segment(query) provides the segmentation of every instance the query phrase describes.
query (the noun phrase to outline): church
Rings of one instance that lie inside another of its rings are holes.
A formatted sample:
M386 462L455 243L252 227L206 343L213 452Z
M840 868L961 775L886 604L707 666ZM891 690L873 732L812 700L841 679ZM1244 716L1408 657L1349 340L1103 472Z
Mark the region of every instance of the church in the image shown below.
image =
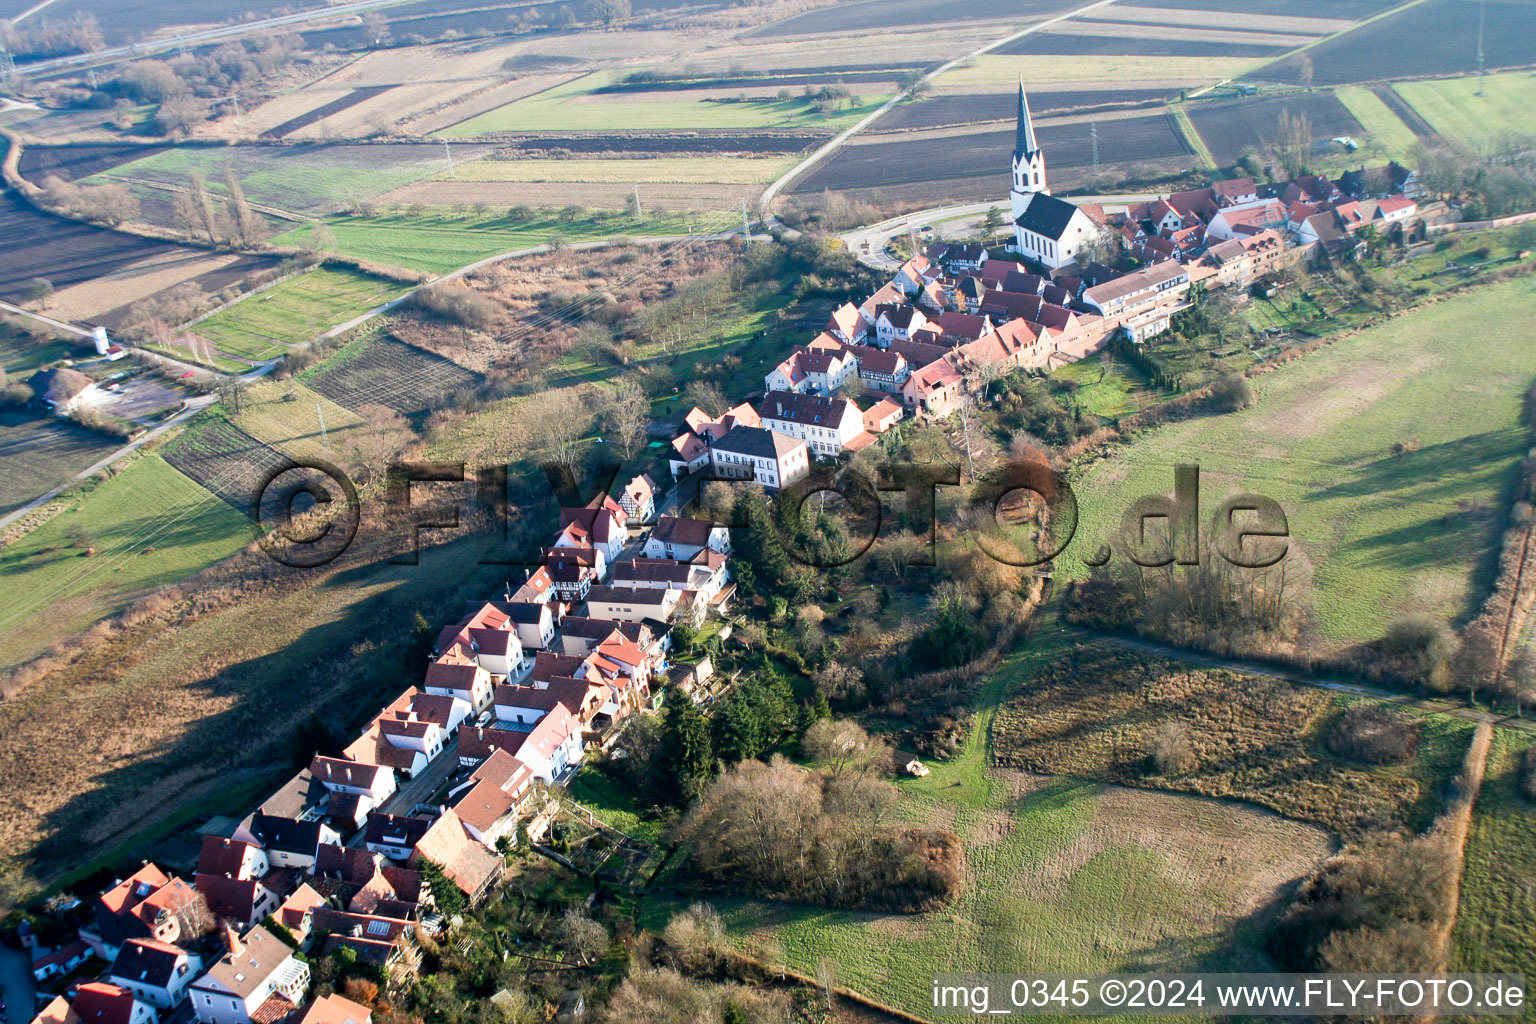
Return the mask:
M1044 155L1036 139L1026 92L1021 78L1019 85L1015 148L1012 158L1011 216L1015 227L1015 248L1023 255L1053 270L1075 261L1078 253L1096 238L1098 226L1075 205L1052 196L1048 187Z

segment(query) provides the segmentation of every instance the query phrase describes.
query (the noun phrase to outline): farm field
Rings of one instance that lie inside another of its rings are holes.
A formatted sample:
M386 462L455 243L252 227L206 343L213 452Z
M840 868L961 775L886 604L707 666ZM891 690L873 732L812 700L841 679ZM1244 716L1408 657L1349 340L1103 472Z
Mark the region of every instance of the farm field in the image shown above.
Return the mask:
M167 147L118 144L47 146L29 145L23 148L18 167L21 174L30 181L40 185L47 176L55 175L67 181L76 181L111 169L134 160L143 159L165 151Z
M8 667L36 655L56 639L71 635L154 590L177 582L238 550L255 538L246 518L176 470L157 453L135 459L127 467L74 500L73 506L0 551L0 662ZM97 551L89 557L71 544L76 533L89 534Z
M438 135L454 138L472 137L494 132L565 130L620 131L753 128L834 129L845 127L877 108L890 94L872 91L856 97L852 104L825 118L803 101L713 102L706 99L654 99L644 97L642 102L615 101L612 96L596 94L592 90L614 82L618 72L596 72L443 129ZM733 98L738 90L717 90L722 97Z
M44 335L34 335L30 331L12 326L8 321L0 324L0 367L13 378L24 378L45 365L69 357L77 349L71 341L53 339Z
M295 379L283 381L263 380L249 387L242 396L240 411L231 415L234 425L250 436L297 460L318 459L334 462L348 449L352 433L363 421L350 410L339 405Z
M487 182L694 183L748 184L771 181L793 164L789 158L684 156L643 159L484 159L457 166L452 177L454 181Z
M1312 68L1312 85L1321 86L1383 81L1410 75L1453 75L1475 72L1479 16L1478 5L1467 0L1430 0L1409 6L1327 40L1305 51ZM1536 32L1536 6L1523 0L1487 0L1484 51L1488 69L1529 66L1536 63L1529 41ZM1304 66L1298 54L1253 71L1248 78L1302 85ZM1411 65L1405 62L1402 43L1406 39L1413 40Z
M0 481L0 516L69 481L77 473L121 446L119 441L55 418L7 408L0 410L0 456L6 471Z
M1091 60L1082 60L1072 54L1050 54L1006 55L988 53L935 79L935 87L948 88L979 85L994 88L1024 76L1026 83L1040 83L1046 92L1054 86L1078 82L1134 82L1175 80L1207 84L1241 76L1257 63L1253 58L1215 57L1165 57L1130 54L1106 54Z
M797 194L858 190L904 198L922 197L937 203L944 200L992 199L1006 194L1008 187L1008 157L1013 145L1013 128L999 130L912 136L896 140L878 136L846 146L795 184L792 191ZM1118 167L1134 163L1187 169L1194 161L1192 152L1168 114L1159 113L1098 122L1098 145L1102 167ZM1053 124L1047 121L1035 127L1041 147L1049 154L1051 181L1065 186L1091 172L1093 161L1092 123Z
M208 340L220 353L257 363L282 356L291 346L308 342L328 329L345 322L404 292L404 285L345 269L320 267L250 296L196 324L190 331Z
M1373 766L1333 754L1326 743L1330 731L1355 698L1272 679L1195 666L1129 651L1068 631L1071 650L1035 670L999 710L993 729L994 759L1001 765L1033 772L1242 800L1347 837L1384 827L1424 830L1442 807L1444 790L1461 766L1473 724L1441 715L1415 714L1420 734L1415 756L1405 763ZM1151 768L1149 752L1156 729L1172 721L1187 728L1195 763L1184 773L1167 777Z
M1073 481L1083 512L1077 539L1058 561L1058 572L1080 578L1087 573L1080 556L1110 538L1133 497L1167 492L1176 462L1198 462L1207 504L1235 491L1257 491L1275 499L1284 508L1303 571L1310 570L1317 631L1324 640L1340 645L1378 638L1394 615L1422 611L1456 623L1468 616L1483 597L1519 462L1530 444L1520 421L1520 397L1536 374L1536 347L1510 343L1530 335L1527 310L1536 293L1536 280L1525 278L1481 288L1401 315L1253 380L1256 406L1215 419L1201 418L1150 430ZM1474 333L1457 328L1467 321L1482 324ZM1394 456L1391 447L1401 441L1411 449Z
M631 201L633 185L620 182L468 182L442 180L413 183L380 196L381 203L423 207L428 218L441 215L430 209L465 206L492 208L513 204L559 209L572 205L611 213L626 209ZM739 222L739 203L746 198L750 207L762 189L762 183L744 184L651 182L641 187L641 196L648 222L670 211L735 211ZM702 220L688 215L682 219L669 218L658 223L675 224L680 232ZM547 242L547 235L528 244Z
M835 960L840 984L910 1013L931 1017L929 979L934 972L1017 970L1020 963L1042 972L1196 970L1216 963L1231 971L1270 969L1252 921L1288 882L1305 873L1332 848L1326 832L1244 805L995 768L989 740L995 706L1066 646L1055 632L1030 640L1030 650L1011 653L985 685L980 714L960 755L947 762L931 762L928 778L901 780L901 816L918 823L951 829L961 836L968 860L966 889L953 904L933 914L884 915L736 899L715 900L738 944L779 949L789 966L813 976L822 956ZM645 916L660 921L670 906L650 905Z
M441 143L344 144L254 145L173 148L92 176L90 182L142 180L185 187L193 170L202 173L211 191L223 194L225 170L235 173L249 201L305 215L327 212L428 176L445 167ZM472 159L490 153L492 146L462 146L458 159Z
M1259 16L1290 16L1358 20L1372 16L1399 4L1402 0L1245 0L1242 6L1244 13ZM1226 14L1233 10L1231 0L1136 0L1136 6L1161 10L1214 12Z
M300 375L305 385L334 402L353 411L370 404L383 405L402 413L416 413L439 405L455 394L478 383L479 376L445 358L391 338L370 336L353 341L321 365Z
M1231 166L1249 150L1258 154L1260 164L1267 162L1278 133L1278 124L1282 111L1309 119L1313 143L1341 136L1354 136L1361 133L1362 126L1339 99L1327 91L1289 95L1191 102L1183 108L1219 166ZM1332 144L1333 149L1346 156L1342 146Z
M215 497L255 523L257 517L253 507L266 476L282 471L293 463L283 453L241 430L222 415L206 414L186 428L180 435L164 446L162 453L165 462L205 489L208 497Z
M1529 132L1536 127L1536 76L1528 72L1489 75L1482 83L1475 77L1395 83L1392 87L1442 137L1479 150L1507 131Z
M1336 89L1333 93L1360 125L1367 139L1362 144L1373 149L1379 154L1378 160L1406 161L1418 138L1412 127L1405 123L1396 111L1375 92L1361 87L1349 86Z
M313 3L282 4L273 0L221 0L218 16L212 17L204 0L116 0L105 4L95 0L59 0L48 8L46 16L61 20L70 20L78 13L91 13L96 17L107 46L121 45L140 38L152 38L174 28L206 27L253 18L266 18L278 13L278 8L300 10L321 5Z
M860 33L884 29L904 29L924 21L932 15L932 8L918 0L859 0L853 3L842 3L777 21L745 33L747 39L797 35L838 35L846 33ZM1079 5L1066 0L978 0L947 12L945 21L1014 21L1021 28L1029 22L1065 12Z
M1037 55L1070 55L1076 57L1134 54L1141 58L1155 57L1180 58L1200 57L1229 58L1262 58L1282 53L1292 48L1283 42L1210 42L1179 38L1149 38L1147 34L1135 34L1136 26L1124 26L1127 32L1125 36L1082 33L1083 23L1072 21L1063 23L1059 31L1032 34L996 49L992 53L1002 56Z
M1536 901L1532 900L1531 881L1536 875L1536 804L1519 794L1519 760L1532 741L1529 735L1499 729L1494 738L1467 845L1460 907L1453 936L1453 970L1523 972L1529 976L1536 968L1536 957L1529 939L1536 930Z
M346 257L437 274L446 273L495 254L543 245L557 233L568 242L595 240L621 235L681 235L727 229L732 223L719 213L695 216L679 213L649 214L642 223L620 213L606 218L589 214L579 220L563 221L555 210L539 210L531 221L512 223L502 214L481 213L457 214L442 208L405 209L396 212L334 218L326 224L336 240L331 250ZM313 229L304 225L272 240L278 245L303 245Z
M882 117L871 129L876 131L917 129L991 121L1012 121L1016 115L1017 90L1010 92L966 93L931 95L914 102L904 102ZM1137 88L1133 89L1056 90L1030 91L1029 98L1032 114L1037 117L1089 108L1148 103L1165 100L1177 94L1177 89Z
M112 273L127 264L148 257L203 252L164 242L158 242L53 216L28 205L13 189L0 194L0 235L9 240L0 250L0 298L15 299L22 288L35 277L43 277L59 288Z

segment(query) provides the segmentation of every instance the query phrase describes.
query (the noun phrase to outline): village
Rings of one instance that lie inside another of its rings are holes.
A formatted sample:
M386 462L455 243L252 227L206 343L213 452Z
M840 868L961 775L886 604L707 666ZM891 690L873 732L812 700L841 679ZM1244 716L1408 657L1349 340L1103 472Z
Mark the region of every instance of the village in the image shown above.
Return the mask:
M563 788L590 751L611 749L632 717L655 712L666 700L712 700L710 657L678 658L677 633L731 635L731 532L721 522L666 514L665 488L643 473L581 507L564 507L538 569L441 627L420 683L399 694L341 749L320 754L244 818L205 832L189 878L147 863L100 895L75 936L52 942L24 929L36 980L58 991L34 1024L279 1024L370 1024L370 1009L335 994L310 1001L310 956L339 956L390 981L414 972L417 936L452 929L445 902L471 909L496 889L514 852L538 848L561 810ZM1266 185L1237 178L1110 212L1051 196L1022 83L1012 168L1013 258L993 258L982 243L937 243L905 260L889 281L862 302L836 308L822 332L767 373L762 398L720 412L693 407L671 447L672 486L709 479L754 482L771 493L872 444L903 419L944 419L998 378L1014 371L1048 372L1121 342L1144 345L1209 291L1237 294L1272 283L1295 261L1353 255L1374 236L1423 230L1412 176L1395 169Z

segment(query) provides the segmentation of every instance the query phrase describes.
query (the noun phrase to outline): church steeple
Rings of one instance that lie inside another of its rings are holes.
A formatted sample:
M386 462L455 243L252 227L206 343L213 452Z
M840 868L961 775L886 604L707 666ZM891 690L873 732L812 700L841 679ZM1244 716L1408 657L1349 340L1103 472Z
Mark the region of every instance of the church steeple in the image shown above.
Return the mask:
M1038 150L1031 114L1023 81L1021 76L1019 82L1015 154L1027 156Z

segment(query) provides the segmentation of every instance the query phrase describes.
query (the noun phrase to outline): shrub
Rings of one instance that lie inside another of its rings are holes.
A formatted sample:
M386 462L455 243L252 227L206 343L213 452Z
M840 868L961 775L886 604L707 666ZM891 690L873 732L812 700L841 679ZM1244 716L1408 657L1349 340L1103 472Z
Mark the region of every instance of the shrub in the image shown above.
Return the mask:
M1196 766L1196 758L1189 726L1183 721L1172 721L1163 723L1154 729L1150 737L1148 754L1151 765L1158 774L1173 776L1186 774Z
M498 304L491 298L466 286L448 282L417 290L407 304L423 315L477 329L486 329L494 324L500 311Z
M1240 374L1233 373L1221 378L1211 386L1208 401L1210 408L1219 412L1228 412L1240 410L1251 406L1254 402L1254 394L1246 379Z
M1327 740L1329 748L1338 755L1369 764L1391 764L1407 762L1417 754L1420 737L1420 723L1397 709L1388 706L1361 702L1349 707L1330 733Z

